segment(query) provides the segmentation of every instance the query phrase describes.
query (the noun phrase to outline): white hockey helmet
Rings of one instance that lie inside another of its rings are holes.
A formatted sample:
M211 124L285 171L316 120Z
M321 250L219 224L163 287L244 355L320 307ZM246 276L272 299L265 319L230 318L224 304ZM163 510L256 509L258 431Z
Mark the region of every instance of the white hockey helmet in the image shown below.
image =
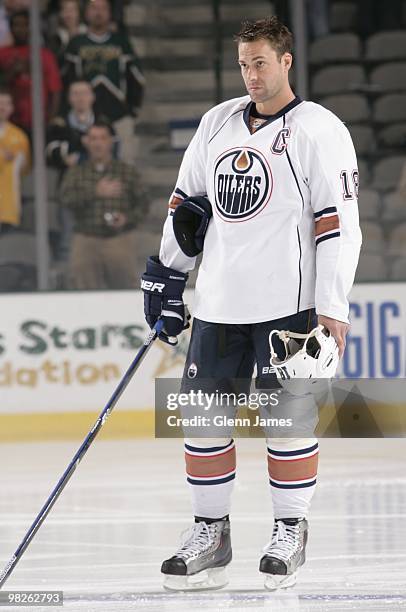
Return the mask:
M319 325L307 334L275 330L271 331L269 338L271 356L270 363L281 383L293 393L297 394L313 392L318 393L324 388L325 384L319 384L319 379L328 379L334 377L339 363L339 350L335 340L326 327ZM276 334L284 344L285 358L279 359L273 346L272 339ZM292 379L303 379L303 385L295 384L283 384Z

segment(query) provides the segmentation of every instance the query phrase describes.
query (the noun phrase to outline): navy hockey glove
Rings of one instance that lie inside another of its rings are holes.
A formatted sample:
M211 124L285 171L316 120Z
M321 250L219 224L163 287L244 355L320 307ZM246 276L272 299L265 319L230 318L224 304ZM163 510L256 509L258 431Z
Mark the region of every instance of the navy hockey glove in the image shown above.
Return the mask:
M173 228L176 239L181 250L189 257L193 257L202 252L206 233L212 214L212 209L210 201L205 196L193 196L187 198L180 204L176 208L173 215Z
M177 336L185 329L189 327L189 322L190 316L186 307L183 302L183 294L188 276L188 274L176 271L161 264L157 256L147 258L146 272L142 275L141 284L141 288L144 293L144 310L147 323L152 328L160 316L164 322L164 329L159 335L160 339L169 344L177 344Z

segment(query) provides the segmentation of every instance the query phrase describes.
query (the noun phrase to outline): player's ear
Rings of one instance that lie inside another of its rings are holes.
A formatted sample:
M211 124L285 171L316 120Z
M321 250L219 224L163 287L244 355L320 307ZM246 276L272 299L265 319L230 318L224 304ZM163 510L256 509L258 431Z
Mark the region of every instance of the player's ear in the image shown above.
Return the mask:
M293 59L291 54L289 53L285 53L282 57L282 61L285 69L288 70L291 68L292 62Z

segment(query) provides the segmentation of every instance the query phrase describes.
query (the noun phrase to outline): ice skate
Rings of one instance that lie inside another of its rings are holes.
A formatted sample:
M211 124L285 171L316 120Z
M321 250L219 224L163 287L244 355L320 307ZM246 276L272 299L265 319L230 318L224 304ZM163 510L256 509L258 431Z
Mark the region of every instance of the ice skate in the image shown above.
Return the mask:
M279 588L285 588L293 586L296 582L297 569L305 563L305 548L307 540L307 535L308 525L306 519L292 519L275 520L272 538L268 545L264 549L265 555L261 558L259 570L265 574L265 580L264 587L270 590L275 590Z
M228 583L225 567L232 560L232 553L230 535L230 522L226 520L219 520L208 524L203 521L196 523L184 534L183 543L175 555L163 562L161 572L165 575L164 588L178 591L219 589Z

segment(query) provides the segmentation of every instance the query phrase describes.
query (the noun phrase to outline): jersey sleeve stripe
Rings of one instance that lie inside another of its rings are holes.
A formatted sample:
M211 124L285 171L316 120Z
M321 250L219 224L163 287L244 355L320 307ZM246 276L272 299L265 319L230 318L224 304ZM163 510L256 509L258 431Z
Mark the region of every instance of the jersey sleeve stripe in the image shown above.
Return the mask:
M317 237L316 242L316 246L317 246L322 242L332 238L340 237L340 233L339 231L337 232L331 232L326 234L320 235L322 236Z
M176 187L174 191L174 195L175 194L179 196L183 199L189 197L186 193L181 190L180 188Z
M337 209L335 206L331 206L323 209L322 210L315 213L314 214L314 218L317 219L318 219L325 216L333 214L337 214Z

